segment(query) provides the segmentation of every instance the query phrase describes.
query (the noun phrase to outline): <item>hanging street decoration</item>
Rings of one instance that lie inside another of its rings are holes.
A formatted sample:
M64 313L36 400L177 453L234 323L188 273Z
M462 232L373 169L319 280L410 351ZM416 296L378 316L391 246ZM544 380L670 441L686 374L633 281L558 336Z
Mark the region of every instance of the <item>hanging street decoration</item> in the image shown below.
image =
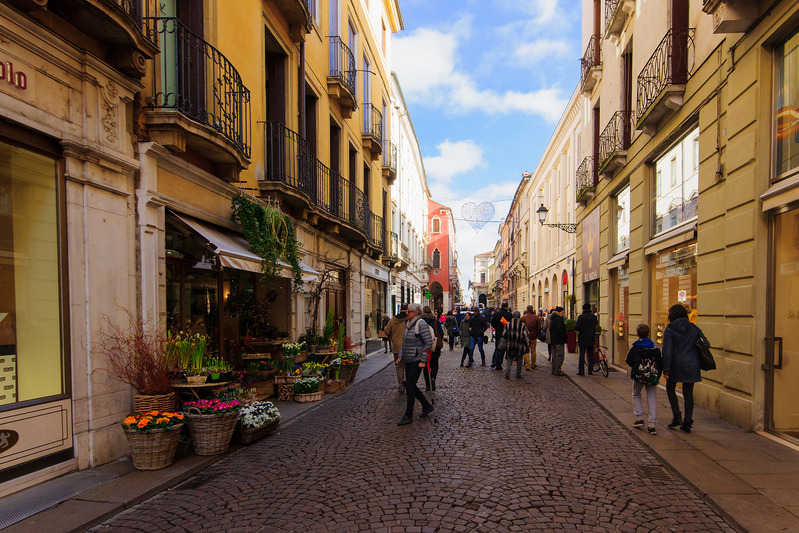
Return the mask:
M463 219L465 220L477 231L483 228L491 219L495 213L495 208L493 204L489 202L483 202L478 205L472 202L467 202L461 205L461 214Z

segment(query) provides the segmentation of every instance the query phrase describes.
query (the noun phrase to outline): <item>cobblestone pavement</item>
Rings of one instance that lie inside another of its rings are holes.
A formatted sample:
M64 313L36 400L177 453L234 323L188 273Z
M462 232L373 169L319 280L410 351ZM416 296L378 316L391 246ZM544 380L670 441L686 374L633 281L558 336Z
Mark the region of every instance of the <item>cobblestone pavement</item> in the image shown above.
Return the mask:
M521 379L504 380L503 375L486 367L459 368L459 353L443 351L433 417L420 420L418 402L413 425L398 427L406 398L396 395L393 369L382 371L369 380L312 411L263 440L228 457L188 481L114 517L92 531L237 531L262 533L284 531L458 531L734 531L685 484L668 473L649 452L580 391L568 378L551 376L547 362Z

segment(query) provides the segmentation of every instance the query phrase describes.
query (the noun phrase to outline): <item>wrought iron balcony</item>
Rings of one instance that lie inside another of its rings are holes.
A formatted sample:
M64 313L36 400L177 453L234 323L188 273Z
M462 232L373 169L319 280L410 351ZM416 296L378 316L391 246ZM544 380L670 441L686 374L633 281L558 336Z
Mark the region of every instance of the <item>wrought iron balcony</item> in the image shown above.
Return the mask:
M201 37L191 33L177 18L153 18L152 22L161 44L160 63L154 71L152 92L148 99L147 128L153 140L179 152L189 149L203 156L215 164L217 173L226 180L234 181L238 179L238 172L245 167L251 154L250 137L251 118L250 113L250 92L243 84L239 73L225 56Z
M594 34L589 39L585 53L581 60L581 85L583 94L590 94L596 84L602 78L601 45L602 39L600 34Z
M293 191L302 192L306 198L299 198L294 202L287 198L283 202L291 205L303 201L316 204L317 198L317 180L315 179L316 159L306 140L297 133L287 128L279 122L265 122L264 127L264 151L265 179L274 182L281 182L287 186L289 192Z
M648 135L653 135L659 120L671 110L676 110L682 106L686 83L690 77L694 59L694 29L670 29L666 34L638 76L636 128L642 130Z
M382 114L372 103L364 103L362 108L363 118L362 142L365 150L369 151L373 160L376 160L382 152L382 135L383 123Z
M606 178L611 178L615 170L626 164L626 160L627 150L631 143L632 115L632 111L617 111L613 116L599 137L599 174Z
M382 171L383 175L387 180L389 186L393 184L397 174L398 154L396 145L387 139L383 139L383 154Z
M605 19L606 23L604 35L606 39L610 39L616 42L620 37L622 31L628 20L631 20L635 10L635 0L605 0Z
M384 223L382 217L375 214L369 209L368 214L369 218L368 235L369 244L379 251L381 253L385 250L384 241Z
M350 118L352 112L357 106L356 91L357 75L355 59L351 50L342 40L340 36L329 36L330 69L327 79L328 89L328 94L339 102L342 113L346 118Z
M595 195L597 180L593 156L588 156L581 163L576 172L576 201L582 205L586 205L589 201L593 199Z

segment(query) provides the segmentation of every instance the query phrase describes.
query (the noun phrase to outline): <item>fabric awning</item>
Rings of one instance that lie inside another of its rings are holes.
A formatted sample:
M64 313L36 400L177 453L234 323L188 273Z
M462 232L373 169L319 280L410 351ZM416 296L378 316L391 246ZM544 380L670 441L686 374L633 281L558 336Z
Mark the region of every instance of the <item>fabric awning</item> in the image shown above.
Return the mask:
M627 261L628 253L627 249L626 251L620 253L614 256L608 261L606 266L610 270L621 266Z
M262 261L260 257L250 251L248 242L239 234L232 231L205 223L184 215L174 214L184 223L216 247L215 253L218 257L220 266L259 273L263 272L261 266ZM318 278L320 273L301 261L300 264L303 281L312 281ZM279 273L282 277L294 279L294 272L290 265L278 259Z

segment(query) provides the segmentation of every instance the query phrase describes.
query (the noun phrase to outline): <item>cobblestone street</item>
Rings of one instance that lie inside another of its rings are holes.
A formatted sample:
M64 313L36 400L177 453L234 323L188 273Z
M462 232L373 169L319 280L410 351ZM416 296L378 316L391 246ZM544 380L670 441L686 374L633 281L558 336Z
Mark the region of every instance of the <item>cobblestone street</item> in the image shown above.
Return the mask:
M254 531L542 531L566 529L588 531L733 531L721 518L682 481L672 476L652 454L565 377L551 376L546 358L539 355L539 368L520 379L507 380L487 367L459 368L459 353L443 350L434 413L429 419L420 419L418 402L412 426L398 427L406 398L396 393L393 370L388 369L282 427L280 432L234 454L186 482L112 518L92 531Z

